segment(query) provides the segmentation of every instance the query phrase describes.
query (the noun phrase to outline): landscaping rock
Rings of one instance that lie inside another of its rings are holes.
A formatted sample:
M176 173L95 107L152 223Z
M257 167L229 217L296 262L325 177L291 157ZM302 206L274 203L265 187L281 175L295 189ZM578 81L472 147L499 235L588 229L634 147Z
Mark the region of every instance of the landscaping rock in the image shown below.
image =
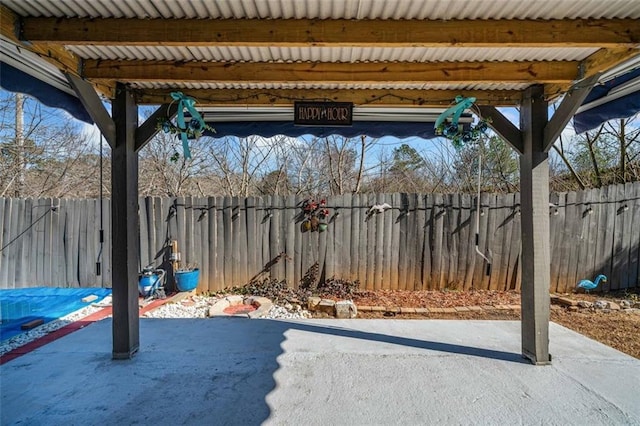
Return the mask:
M582 308L589 308L593 307L593 303L588 301L579 301L578 304L579 307Z
M357 314L357 308L355 304L351 301L347 300L342 300L344 301L339 301L335 303L335 314L336 318L343 319L349 319L356 318Z
M307 301L307 309L311 311L315 311L317 308L322 299L319 297L309 297Z
M631 302L627 300L621 300L620 303L620 307L623 309L627 309L631 308Z
M331 316L335 315L335 301L327 299L322 299L318 304L316 307L316 311L323 312Z
M614 311L618 311L621 309L620 305L614 302L607 302L608 304L607 308Z
M594 304L593 306L597 309L604 309L608 308L608 302L603 300L597 300Z
M578 302L572 299L567 298L563 297L560 297L556 299L556 302L562 305L569 306L577 306L578 304Z

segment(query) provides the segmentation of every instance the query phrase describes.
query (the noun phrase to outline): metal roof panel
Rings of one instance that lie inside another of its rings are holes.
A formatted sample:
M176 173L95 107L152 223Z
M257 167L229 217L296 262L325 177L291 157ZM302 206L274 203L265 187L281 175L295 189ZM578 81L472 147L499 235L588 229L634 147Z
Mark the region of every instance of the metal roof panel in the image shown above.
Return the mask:
M300 19L305 18L316 19L436 19L440 20L463 19L543 19L584 18L640 18L640 0L473 0L311 0L201 0L187 1L165 0L94 0L90 2L83 0L3 0L3 4L22 16L66 17L192 18Z

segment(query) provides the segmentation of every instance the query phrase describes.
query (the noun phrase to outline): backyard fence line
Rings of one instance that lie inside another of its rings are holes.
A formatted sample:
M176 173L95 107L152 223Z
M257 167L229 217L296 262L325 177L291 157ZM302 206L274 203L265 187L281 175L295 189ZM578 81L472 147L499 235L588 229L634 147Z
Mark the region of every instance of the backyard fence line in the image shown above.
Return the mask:
M312 285L333 278L359 282L360 289L442 290L518 290L520 286L520 213L519 194L482 194L478 233L478 250L491 261L491 269L476 251L476 196L465 194L355 194L327 197L327 226L324 232L305 230L304 197L296 196L177 198L148 197L139 200L141 269L148 264L158 265L167 259L167 244L174 239L178 242L182 265L197 265L200 269L199 290L212 292L266 279L284 280L293 288L303 281ZM110 287L112 267L110 239L110 200L32 199L0 198L0 288L45 286L68 287ZM550 194L551 291L571 291L580 279L594 277L601 273L608 276L605 290L622 290L640 286L640 181L578 192ZM101 204L103 209L105 241L101 244L99 236ZM370 208L386 204L392 207L376 214Z

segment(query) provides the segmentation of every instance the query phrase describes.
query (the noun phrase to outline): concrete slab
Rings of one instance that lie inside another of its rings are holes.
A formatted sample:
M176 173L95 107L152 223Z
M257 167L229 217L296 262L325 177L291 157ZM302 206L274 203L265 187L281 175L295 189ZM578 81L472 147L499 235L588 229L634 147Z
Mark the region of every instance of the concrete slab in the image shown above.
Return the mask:
M298 425L542 424L551 425L640 424L640 361L553 323L550 328L550 343L553 365L533 367L520 357L520 322L494 321L402 320L251 320L239 318L208 319L141 319L141 350L133 360L111 361L111 320L101 321L1 366L1 417L3 425L24 424L56 425L65 424L253 425L257 424Z

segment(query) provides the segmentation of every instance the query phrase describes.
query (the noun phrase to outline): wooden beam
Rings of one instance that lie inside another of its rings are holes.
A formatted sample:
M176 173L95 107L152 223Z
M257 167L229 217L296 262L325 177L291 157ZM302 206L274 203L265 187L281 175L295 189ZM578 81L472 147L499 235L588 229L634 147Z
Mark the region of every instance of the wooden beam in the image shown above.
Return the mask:
M524 152L520 157L522 267L521 301L522 355L536 365L550 364L551 360L549 353L550 261L549 190L549 173L548 154L543 149L543 130L547 124L548 104L544 97L544 87L537 85L525 90L520 115L520 127L522 131Z
M59 45L49 45L42 43L30 43L26 44L18 37L21 26L21 20L12 10L3 5L0 5L0 33L7 38L26 50L28 50L38 55L48 62L67 73L78 74L80 60L71 53L65 50L63 46Z
M161 105L136 131L135 151L138 152L159 132L157 127L159 118L166 118L170 120L176 115L178 105L174 102L172 103L166 103Z
M516 150L520 154L524 153L522 132L499 111L494 106L481 105L477 105L481 113L482 119L489 119L489 125L499 136L510 144L512 148Z
M286 83L306 81L319 83L334 82L346 83L435 82L564 82L578 79L578 61L520 62L478 62L404 63L389 62L381 63L249 63L207 62L131 61L109 60L85 60L83 70L83 77L91 79L96 78L123 81L186 82L190 81L205 82L277 82Z
M601 49L581 61L579 66L580 70L580 79L589 77L606 71L630 59L635 56L640 55L638 48L615 48L611 49ZM565 93L570 89L574 82L569 83L549 84L544 88L548 99L553 99Z
M448 106L457 95L476 98L478 104L498 106L510 106L519 105L521 98L521 92L512 90L481 91L477 90L398 90L376 89L198 89L192 90L182 89L185 93L197 100L199 106L250 105L293 105L294 101L333 101L352 102L356 105L422 106ZM172 102L169 89L146 89L138 93L137 100L138 104L151 104L155 105Z
M596 74L578 83L566 94L561 103L554 113L552 119L545 125L543 140L543 151L547 153L555 141L560 135L568 123L597 82L601 74Z
M26 18L22 20L21 37L26 40L71 45L111 45L214 46L218 45L249 46L377 46L410 47L422 46L435 47L451 46L462 47L608 47L623 45L632 46L640 42L640 23L633 19L506 20L450 20L446 21L408 20L372 20L268 19L138 19Z
M130 359L139 350L138 268L140 253L138 229L139 225L138 208L138 159L135 149L135 138L138 116L138 109L132 93L122 84L118 84L116 96L112 103L116 134L115 145L112 149L112 265L113 319L112 325L113 337L113 359Z
M112 149L115 145L115 126L114 122L102 103L94 88L91 84L72 74L65 74L69 83L76 93L81 102L107 141Z

